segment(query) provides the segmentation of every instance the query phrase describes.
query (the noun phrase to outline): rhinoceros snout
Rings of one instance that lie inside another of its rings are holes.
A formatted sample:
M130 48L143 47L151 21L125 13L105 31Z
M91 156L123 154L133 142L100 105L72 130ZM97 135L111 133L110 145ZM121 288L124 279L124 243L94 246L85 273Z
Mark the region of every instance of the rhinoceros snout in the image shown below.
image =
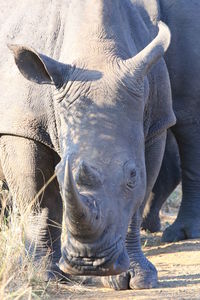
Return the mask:
M58 265L61 270L65 273L73 275L83 275L103 276L116 275L126 271L129 267L129 257L127 252L123 244L122 239L116 243L118 244L113 244L109 249L105 249L106 256L102 256L102 251L99 255L88 257L72 256L67 253L67 248L62 252L62 256L60 260Z

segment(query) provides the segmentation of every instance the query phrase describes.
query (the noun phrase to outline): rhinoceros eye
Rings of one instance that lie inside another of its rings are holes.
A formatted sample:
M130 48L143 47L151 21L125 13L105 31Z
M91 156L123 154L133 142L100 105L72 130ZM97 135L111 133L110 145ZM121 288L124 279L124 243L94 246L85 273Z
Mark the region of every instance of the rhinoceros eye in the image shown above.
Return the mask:
M126 186L128 189L132 189L136 186L137 180L137 174L135 164L131 161L127 161L129 162L125 163L124 168L124 177Z

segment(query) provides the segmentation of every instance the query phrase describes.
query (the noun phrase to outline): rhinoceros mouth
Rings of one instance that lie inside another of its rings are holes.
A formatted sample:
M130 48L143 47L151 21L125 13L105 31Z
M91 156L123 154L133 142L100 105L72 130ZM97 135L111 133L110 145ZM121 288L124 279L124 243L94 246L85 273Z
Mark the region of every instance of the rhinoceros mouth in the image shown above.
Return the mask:
M99 276L116 275L127 270L129 266L129 260L127 252L124 246L124 243L121 238L107 249L102 249L102 252L94 257L88 257L74 256L69 254L66 249L67 248L63 249L62 256L59 263L59 268L65 273L73 275L92 275Z

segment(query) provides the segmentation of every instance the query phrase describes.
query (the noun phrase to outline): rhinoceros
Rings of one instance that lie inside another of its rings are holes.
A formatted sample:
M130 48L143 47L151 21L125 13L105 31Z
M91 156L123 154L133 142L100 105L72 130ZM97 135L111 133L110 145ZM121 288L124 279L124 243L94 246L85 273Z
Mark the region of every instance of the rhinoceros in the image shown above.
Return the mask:
M200 41L199 37L200 19L200 5L199 1L195 0L188 1L184 0L179 1L171 0L160 0L161 18L169 27L172 35L172 40L169 48L166 53L165 58L169 73L171 82L173 102L173 106L177 121L176 125L171 128L172 134L169 134L169 143L158 180L154 189L155 195L154 199L149 206L151 215L147 213L144 225L152 229L151 224L154 223L153 216L155 216L161 205L177 184L182 180L182 200L178 215L174 223L166 229L163 235L163 241L170 242L191 238L200 238L200 171L199 167L200 151L200 129L199 125L200 105L200 88L199 84L200 78ZM176 141L173 141L172 133L174 136ZM180 160L177 158L180 153ZM176 144L178 145L178 150Z
M0 41L1 47L0 65L1 71L0 147L1 177L6 179L10 191L20 210L31 204L33 199L38 198L38 205L32 205L34 216L28 220L25 230L26 244L35 243L37 258L50 252L51 256L51 263L49 267L49 277L60 274L104 276L104 283L117 289L132 288L148 288L157 285L157 273L155 268L143 254L140 244L140 208L152 188L158 174L164 152L167 129L176 122L172 107L170 83L166 66L162 57L170 42L170 34L168 28L161 22L158 26L156 18L143 17L135 4L128 0L77 0L69 1L31 0L19 2L17 6L10 0L8 5L9 13L3 6ZM37 215L47 216L47 223L42 232L38 232ZM66 228L61 251L61 227L62 221ZM56 178L51 179L56 169ZM46 188L39 192L48 181Z

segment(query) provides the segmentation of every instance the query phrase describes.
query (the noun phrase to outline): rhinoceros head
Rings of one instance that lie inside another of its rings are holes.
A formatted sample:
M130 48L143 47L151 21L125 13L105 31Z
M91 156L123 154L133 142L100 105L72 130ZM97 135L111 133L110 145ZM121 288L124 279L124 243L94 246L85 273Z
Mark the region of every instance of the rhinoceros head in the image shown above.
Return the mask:
M56 170L65 209L64 218L67 231L60 266L63 271L73 274L109 275L121 273L129 267L129 260L125 244L126 233L131 217L141 203L145 195L146 185L146 179L143 122L145 103L149 95L148 84L146 74L151 67L163 54L169 44L169 33L164 25L159 25L160 29L156 38L144 49L133 57L125 60L114 57L109 60L101 61L95 64L92 59L82 60L72 65L61 64L29 48L18 45L9 46L14 53L16 64L23 75L28 79L40 84L45 83L55 85L55 108L57 112L59 126L59 139L61 150L61 160Z

